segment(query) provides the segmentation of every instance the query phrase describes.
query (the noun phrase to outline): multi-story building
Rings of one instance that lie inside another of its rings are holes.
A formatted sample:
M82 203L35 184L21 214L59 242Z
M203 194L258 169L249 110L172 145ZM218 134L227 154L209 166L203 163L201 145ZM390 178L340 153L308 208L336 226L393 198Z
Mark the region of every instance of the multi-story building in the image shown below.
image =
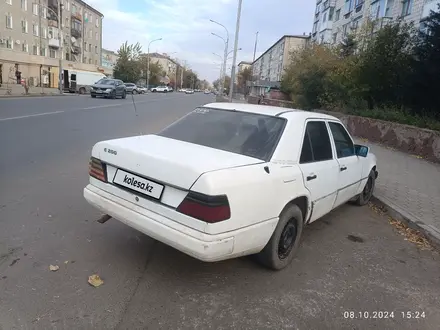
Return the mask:
M115 52L110 50L104 49L102 49L101 60L101 65L103 69L105 74L110 77L114 76L113 75L113 70L118 58L118 54Z
M101 67L102 31L102 23L103 15L91 6L80 0L0 0L0 61L0 83L9 83L16 78L16 73L20 71L20 76L28 81L29 85L51 87L58 87L59 60L61 56L63 69L94 71L104 71ZM59 28L59 21L61 22L61 34ZM60 11L60 20L57 15ZM63 48L62 55L59 51Z
M238 63L238 72L236 73L240 73L243 70L247 68L253 67L252 66L252 62L242 61Z
M440 0L317 0L312 33L312 41L319 43L335 44L341 42L345 36L350 33L355 32L367 21L371 21L372 25L372 32L376 32L382 26L398 19L402 19L407 22L413 22L422 29L426 28L423 22L429 14L431 10L436 10Z
M160 65L163 72L159 72L161 77L160 82L165 84L169 84L171 80L178 80L178 77L176 77L177 72L180 66L175 59L171 59L169 55L165 53L161 54L157 53L150 53L149 55L150 63L156 63ZM145 83L145 79L141 79L141 84ZM147 56L147 54L142 54L143 58Z
M303 34L304 35L285 35L278 40L274 44L252 63L252 73L255 81L280 82L283 73L286 67L289 63L290 55L292 51L305 47L311 36Z

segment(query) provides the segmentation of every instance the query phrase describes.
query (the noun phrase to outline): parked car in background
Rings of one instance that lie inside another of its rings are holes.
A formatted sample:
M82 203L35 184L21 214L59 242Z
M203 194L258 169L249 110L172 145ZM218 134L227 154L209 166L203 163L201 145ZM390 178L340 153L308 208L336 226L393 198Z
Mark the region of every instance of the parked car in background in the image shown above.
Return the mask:
M188 89L184 91L186 92L184 93L189 94L194 94L194 90L190 89Z
M209 94L212 93L208 90L205 90L204 93L205 94Z
M67 90L71 93L76 93L83 94L90 93L91 86L101 79L106 78L106 77L103 73L78 70L64 70L64 88L66 91L66 85L68 86Z
M160 92L165 93L169 92L169 90L168 86L156 86L158 87L151 88L151 92Z
M138 91L140 94L144 94L147 93L148 90L146 86L139 86L138 84L137 88L138 86Z
M90 93L92 98L96 98L98 96L106 98L110 98L114 99L120 97L125 100L127 91L126 92L126 87L121 80L115 79L103 78L93 85L91 87Z
M181 92L185 92L187 90L185 88L181 88L177 91Z
M85 199L101 211L155 239L203 261L211 262L254 254L263 265L275 270L287 267L299 249L303 228L343 204L351 200L360 206L368 204L372 196L378 175L375 155L365 146L356 144L340 120L326 114L267 106L231 103L212 103L200 107L167 127L157 134L123 138L99 142L92 149L89 170L89 183L84 190Z
M140 93L140 91L137 85L133 83L126 83L124 84L126 87L126 92L130 94L136 94Z

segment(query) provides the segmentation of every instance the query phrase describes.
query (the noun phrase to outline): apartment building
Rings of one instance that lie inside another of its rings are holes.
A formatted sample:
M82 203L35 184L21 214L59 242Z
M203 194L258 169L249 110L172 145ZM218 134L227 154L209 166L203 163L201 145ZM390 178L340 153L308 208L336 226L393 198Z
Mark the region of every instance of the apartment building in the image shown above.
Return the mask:
M247 68L253 67L252 66L252 62L242 61L238 63L238 72L236 73L240 73L243 70Z
M294 50L302 48L306 46L311 36L303 34L304 35L284 35L252 63L252 73L255 81L261 83L265 81L264 85L268 82L280 82L283 73L286 67L289 63L290 53Z
M63 59L63 70L69 69L104 72L101 66L102 32L102 23L103 15L98 11L81 0L0 0L0 60L0 84L9 83L15 79L17 71L21 73L21 77L27 80L31 86L58 87L59 57ZM60 8L60 13L62 38L59 37L58 11ZM63 50L61 55L61 45Z
M101 65L103 69L105 74L110 77L112 77L115 64L116 64L118 58L118 54L115 52L110 50L104 49L102 49L101 54Z
M312 41L319 43L333 44L341 42L346 35L350 33L355 32L369 19L374 25L373 32L375 32L383 26L398 19L402 19L408 22L413 22L422 29L426 29L424 23L431 10L436 10L440 0L317 0L312 33Z

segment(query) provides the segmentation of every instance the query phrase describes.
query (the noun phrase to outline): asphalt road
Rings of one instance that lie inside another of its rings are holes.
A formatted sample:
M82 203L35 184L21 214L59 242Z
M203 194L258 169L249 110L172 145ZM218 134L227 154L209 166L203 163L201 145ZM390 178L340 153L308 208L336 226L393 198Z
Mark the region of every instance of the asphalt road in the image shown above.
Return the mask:
M286 270L276 272L263 269L248 257L211 264L200 262L149 238L113 219L104 224L95 223L99 213L85 202L81 192L88 181L87 170L91 147L99 140L156 132L198 105L213 101L213 96L175 94L135 95L136 111L131 100L104 100L81 96L34 98L0 99L0 329L318 329L437 329L440 322L440 258L437 252L420 250L396 232L385 217L377 214L367 207L343 206L305 229L300 254ZM99 274L105 282L100 288L93 288L86 282L90 274ZM417 319L403 317L402 312L424 313ZM49 270L49 265L57 265L61 268L54 273Z

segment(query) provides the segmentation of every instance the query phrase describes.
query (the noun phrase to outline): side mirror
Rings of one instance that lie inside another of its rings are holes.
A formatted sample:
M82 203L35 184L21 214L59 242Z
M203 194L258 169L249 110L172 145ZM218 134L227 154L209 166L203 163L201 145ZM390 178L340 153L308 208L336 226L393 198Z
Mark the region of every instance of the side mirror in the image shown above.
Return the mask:
M367 157L369 151L369 147L362 145L357 145L356 143L355 148L355 154L360 157Z

